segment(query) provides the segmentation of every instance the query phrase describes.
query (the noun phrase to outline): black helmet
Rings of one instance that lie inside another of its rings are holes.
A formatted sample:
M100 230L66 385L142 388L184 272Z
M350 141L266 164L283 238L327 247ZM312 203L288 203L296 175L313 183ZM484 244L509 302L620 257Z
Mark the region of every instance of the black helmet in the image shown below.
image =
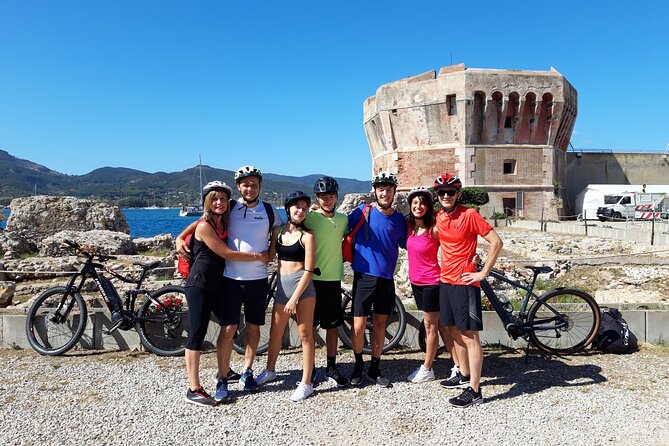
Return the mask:
M207 195L212 191L223 191L228 195L228 199L230 199L232 195L232 191L230 187L226 183L218 181L213 181L208 183L203 187L202 194L202 198L203 204Z
M314 185L314 194L324 193L328 193L333 192L337 193L339 189L337 181L333 178L329 176L323 176L316 181Z
M305 200L308 207L311 203L311 198L304 192L300 190L289 193L284 200L284 206L287 210L291 205L300 200Z

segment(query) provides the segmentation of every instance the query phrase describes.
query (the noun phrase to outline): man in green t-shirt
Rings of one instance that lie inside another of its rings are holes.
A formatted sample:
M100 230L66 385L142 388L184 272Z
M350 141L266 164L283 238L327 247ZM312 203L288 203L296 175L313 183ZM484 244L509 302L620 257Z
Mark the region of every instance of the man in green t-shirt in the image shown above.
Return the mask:
M316 265L320 270L320 275L312 277L317 297L314 318L314 331L319 324L326 332L326 339L327 361L326 376L340 387L344 387L349 384L349 380L340 374L336 366L336 358L338 343L337 327L343 323L343 310L341 306L341 282L343 278L342 239L349 232L347 215L335 212L338 196L338 183L333 177L325 176L318 179L314 185L314 191L320 208L309 213L305 220L305 226L314 234L316 245Z

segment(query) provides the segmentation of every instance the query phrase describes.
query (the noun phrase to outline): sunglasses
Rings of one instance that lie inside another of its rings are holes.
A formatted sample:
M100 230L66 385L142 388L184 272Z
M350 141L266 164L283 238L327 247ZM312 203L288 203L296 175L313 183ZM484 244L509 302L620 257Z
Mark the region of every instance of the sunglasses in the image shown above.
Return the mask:
M437 195L440 197L445 197L443 196L447 195L450 197L451 197L455 196L458 192L458 191L453 189L445 190L442 189L437 191Z

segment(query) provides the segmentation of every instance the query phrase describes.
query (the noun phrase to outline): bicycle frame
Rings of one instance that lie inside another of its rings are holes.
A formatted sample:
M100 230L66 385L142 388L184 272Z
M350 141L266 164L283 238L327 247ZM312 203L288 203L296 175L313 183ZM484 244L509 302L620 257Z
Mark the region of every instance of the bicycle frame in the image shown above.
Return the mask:
M500 318L507 332L515 339L519 337L525 338L529 331L538 331L557 330L565 327L568 323L560 317L560 313L548 305L546 305L557 317L546 320L556 322L550 325L535 325L529 326L525 324L531 297L536 301L541 300L541 296L537 296L533 291L536 280L540 272L534 269L533 280L526 285L520 282L508 278L502 273L491 269L489 275L512 286L517 289L525 290L525 294L521 307L517 313L507 311L499 299L489 282L485 279L480 282L481 288Z
M97 290L102 296L108 309L114 311L110 296L105 290L100 279L102 276L97 270L102 270L108 273L114 277L126 283L132 283L136 285L135 289L125 291L125 299L119 302L120 307L119 310L124 310L131 314L132 322L137 321L147 321L146 318L139 317L135 314L134 309L137 296L144 294L156 305L164 309L168 317L172 317L175 313L173 309L165 306L161 302L154 298L148 290L140 289L142 284L148 273L152 268L153 263L147 267L143 267L137 278L132 278L124 276L111 270L102 264L93 262L95 255L90 253L84 253L86 259L77 273L73 274L68 281L66 287L66 292L52 319L55 322L61 322L67 313L68 314L74 304L74 300L70 300L67 307L64 312L62 306L65 304L67 296L81 292L86 281L90 278L95 282ZM97 255L102 261L115 258L110 256ZM133 324L129 323L119 328L125 329L129 329ZM79 284L75 286L77 279L80 279Z

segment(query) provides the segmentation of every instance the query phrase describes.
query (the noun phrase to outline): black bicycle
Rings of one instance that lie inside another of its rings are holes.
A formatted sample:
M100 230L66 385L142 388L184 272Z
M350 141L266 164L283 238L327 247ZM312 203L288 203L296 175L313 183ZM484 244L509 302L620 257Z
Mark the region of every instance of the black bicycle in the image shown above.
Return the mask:
M407 320L405 307L399 298L395 295L395 305L387 321L385 341L383 351L385 352L395 347L401 340L406 329ZM344 311L344 322L338 329L339 338L346 347L352 348L352 341L353 313L352 306L353 298L350 291L342 287L342 307ZM242 355L245 351L245 344L246 326L244 313L242 312L233 345L234 350ZM265 353L269 347L270 323L260 327L260 339L257 350L257 354ZM269 286L266 301L266 309L271 310L272 303L276 289L278 276L276 271L268 277ZM372 318L369 317L364 337L363 352L367 354L371 354L371 344ZM296 321L294 314L290 319Z
M540 295L536 295L533 291L538 275L553 272L552 268L545 266L525 266L533 272L533 279L526 284L507 278L503 272L493 269L489 275L495 279L504 282L525 293L519 309L516 313L511 302L501 300L497 295L487 279L480 282L481 289L495 310L509 336L513 339L523 338L545 354L566 355L581 351L591 344L599 329L601 315L599 306L591 295L581 289L562 287L551 289ZM418 336L421 349L425 352L425 330L422 326ZM443 353L444 348L441 342L437 354Z
M136 278L123 276L107 268L103 263L116 257L89 252L76 243L66 239L65 244L79 255L85 257L85 261L77 272L71 276L66 286L53 287L43 292L34 302L27 313L26 332L29 343L38 353L46 355L60 355L73 348L82 337L87 323L88 312L85 300L81 293L85 282L89 279L93 280L111 313L111 323L107 333L135 328L143 345L150 351L159 355L174 356L183 354L188 336L188 308L183 286L168 286L152 291L140 288L149 271L160 266L159 260L146 264L134 263L142 269ZM125 300L121 300L112 282L98 271L102 270L123 282L135 284L135 289L125 291ZM141 302L139 309L135 311L135 304ZM136 300L140 296L145 296L140 301Z

